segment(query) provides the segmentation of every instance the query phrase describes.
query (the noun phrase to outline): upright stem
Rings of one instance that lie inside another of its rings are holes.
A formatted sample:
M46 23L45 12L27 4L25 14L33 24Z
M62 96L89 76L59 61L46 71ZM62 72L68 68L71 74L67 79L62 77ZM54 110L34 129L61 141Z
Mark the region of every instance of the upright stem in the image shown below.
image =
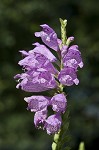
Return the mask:
M60 130L58 133L54 135L54 140L52 144L52 150L56 150L57 149L57 145L59 138L60 134Z
M61 29L61 34L62 46L65 45L66 45L67 38L66 35L66 30L67 20L62 20L60 17ZM57 134L54 135L54 140L52 144L52 150L57 150L58 148L57 147L59 140L61 129L60 130ZM63 93L63 86L60 82L59 87L60 94L61 93ZM60 70L62 70L63 66L62 58L60 55L60 60L61 58L60 62L61 62L60 66Z
M79 146L79 150L85 150L84 142L81 142Z
M62 46L65 45L66 45L67 38L66 34L66 30L67 20L62 20L60 17L61 29L61 34ZM61 60L60 69L61 71L63 67L63 65L62 56L60 62ZM63 86L60 82L60 91L63 92Z

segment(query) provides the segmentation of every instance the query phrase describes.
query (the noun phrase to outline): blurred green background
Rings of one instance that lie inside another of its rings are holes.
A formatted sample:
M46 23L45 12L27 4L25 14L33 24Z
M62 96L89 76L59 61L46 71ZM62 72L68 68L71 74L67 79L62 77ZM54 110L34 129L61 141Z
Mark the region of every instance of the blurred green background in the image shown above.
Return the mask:
M34 32L40 30L39 25L45 23L52 27L57 33L60 38L60 27L59 18L68 19L67 34L69 36L75 36L75 44L78 44L80 48L84 62L84 68L78 71L78 75L81 83L77 86L70 87L66 89L67 94L68 102L71 108L70 121L70 132L72 136L72 150L77 150L80 141L84 141L86 146L86 150L99 150L99 84L99 0L81 0L83 1L75 0L38 0L0 0L0 150L51 150L52 137L47 134L41 130L35 130L33 122L33 114L26 110L27 105L23 99L26 95L32 95L32 93L26 94L28 93L15 89L16 83L13 78L14 75L21 72L21 68L18 66L17 62L21 59L21 55L18 51L23 49L28 50L33 48L31 44L39 40L34 37Z

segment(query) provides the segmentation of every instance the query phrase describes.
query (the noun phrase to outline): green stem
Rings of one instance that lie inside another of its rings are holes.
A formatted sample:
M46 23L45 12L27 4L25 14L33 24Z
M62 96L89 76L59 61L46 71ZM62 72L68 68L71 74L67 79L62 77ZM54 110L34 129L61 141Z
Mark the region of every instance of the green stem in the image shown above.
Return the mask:
M54 139L52 145L52 150L64 150L65 147L65 150L70 150L70 147L67 146L69 142L71 137L70 137L68 133L69 121L69 108L67 108L67 110L62 116L62 125L60 131L56 134L54 135Z
M67 20L62 20L60 17L61 29L61 35L62 45L66 45L67 38L66 35L66 30ZM61 60L60 67L60 72L62 70L63 66L62 56L61 58L60 62ZM60 82L59 89L60 87L60 91L62 94L63 90L63 86Z
M79 146L79 150L85 150L84 142L81 142Z
M56 150L57 148L57 146L60 134L60 130L58 133L54 135L54 140L52 144L52 150Z
M60 143L60 139L62 139L62 136L63 132L62 134L63 130L63 124L60 130L57 134L54 135L54 140L52 144L52 150L61 150L59 148L60 146L59 141ZM64 45L66 45L67 38L66 35L66 30L67 20L62 20L60 17L61 29L61 37L62 43L61 47ZM63 86L60 82L59 87L58 89L60 93L63 93ZM63 66L63 64L62 59L60 54L60 63L61 61L60 66L60 70L62 70Z

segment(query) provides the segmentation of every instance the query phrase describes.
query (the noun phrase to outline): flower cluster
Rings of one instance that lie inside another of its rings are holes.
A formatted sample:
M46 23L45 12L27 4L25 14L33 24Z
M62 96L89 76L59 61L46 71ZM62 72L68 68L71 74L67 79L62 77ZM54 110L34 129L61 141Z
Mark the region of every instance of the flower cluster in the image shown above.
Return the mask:
M40 37L43 42L46 45L42 45L38 43L34 43L34 49L27 52L25 50L19 51L23 54L23 58L18 64L23 67L24 71L24 72L15 76L15 79L18 79L18 83L16 87L28 92L41 92L53 89L57 89L58 92L53 96L52 97L42 96L41 95L28 97L24 98L24 99L28 104L28 105L27 109L31 111L31 112L35 112L34 119L34 123L36 127L46 129L47 133L49 134L53 134L58 132L60 128L62 123L61 114L65 112L67 103L66 96L62 93L60 92L60 88L64 86L70 86L74 84L78 85L79 81L77 77L77 71L78 67L82 68L83 64L80 51L79 50L77 45L68 46L70 45L70 44L74 39L74 37L69 37L64 45L60 39L58 39L57 35L54 30L44 23L42 26L41 24L42 31L40 32L36 32L35 35L36 37ZM55 113L52 115L48 117L48 107L52 107L52 109ZM56 58L49 49L49 48L53 50L57 55L58 57Z

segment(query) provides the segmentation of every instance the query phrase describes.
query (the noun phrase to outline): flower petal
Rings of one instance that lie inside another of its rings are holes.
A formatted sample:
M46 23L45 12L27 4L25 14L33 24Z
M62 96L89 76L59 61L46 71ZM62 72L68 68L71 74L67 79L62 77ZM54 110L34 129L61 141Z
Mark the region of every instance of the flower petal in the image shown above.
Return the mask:
M52 97L51 102L51 106L52 104L53 111L59 112L63 112L64 113L66 109L66 106L67 102L66 98L64 94L56 94L56 95Z
M24 99L28 104L28 108L26 109L31 110L31 112L41 111L42 109L46 108L49 104L49 102L51 98L50 97L42 96L33 96L29 97L25 97Z
M49 134L54 134L58 132L61 126L62 120L60 114L54 114L56 115L52 115L48 117L45 121L44 129L45 128L47 132L47 134L51 135Z
M37 37L41 37L42 41L49 47L56 51L60 50L59 49L58 43L57 40L57 35L54 30L47 25L45 24L39 26L43 27L42 28L42 31L40 32L35 32L35 36Z
M70 67L66 67L62 70L61 71L58 77L59 81L64 85L69 86L73 85L75 83L77 86L78 81L76 73L76 70ZM77 81L77 82L76 83L76 81Z

